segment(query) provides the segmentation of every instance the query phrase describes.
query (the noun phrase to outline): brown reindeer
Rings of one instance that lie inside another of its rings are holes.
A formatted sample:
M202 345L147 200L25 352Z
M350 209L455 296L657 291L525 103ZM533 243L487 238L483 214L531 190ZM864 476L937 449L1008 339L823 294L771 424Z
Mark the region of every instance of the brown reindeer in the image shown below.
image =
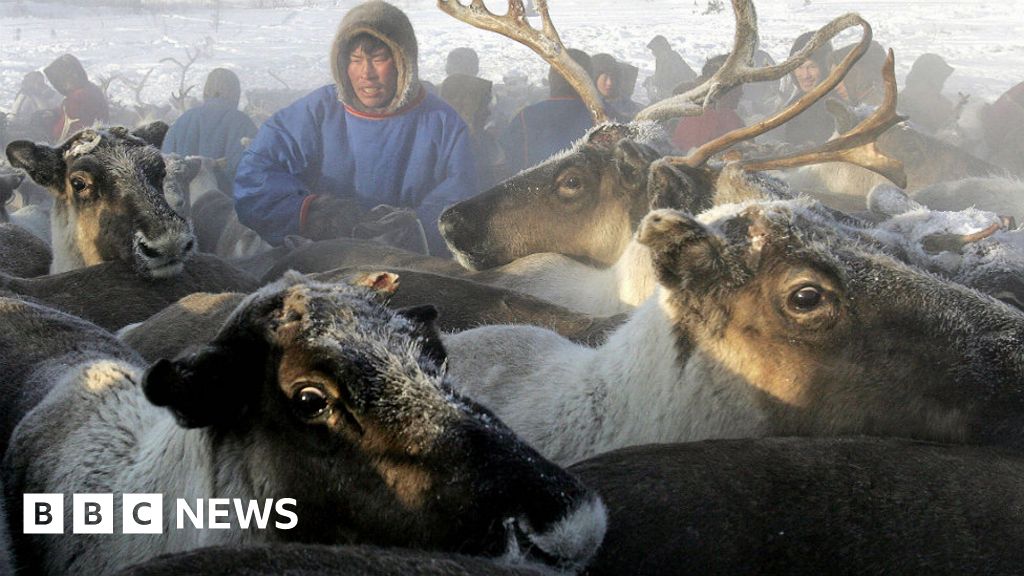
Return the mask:
M785 187L751 171L833 160L858 163L901 182L899 165L876 152L870 138L899 120L893 109L872 118L840 146L834 143L817 155L801 151L782 162L743 165L744 170L729 172L707 164L714 155L787 122L832 90L871 44L871 27L856 14L841 16L820 29L802 50L781 64L757 69L750 65L757 42L756 12L750 0L733 0L736 30L733 50L721 68L704 83L683 94L651 106L638 114L639 124L598 126L567 151L523 172L477 196L451 207L443 213L438 226L459 262L472 269L492 268L536 252L555 252L605 268L621 257L642 216L652 207L645 196L647 175L652 162L662 157L660 128L641 121L697 114L727 90L742 83L776 79L792 71L819 46L846 28L859 25L864 31L861 40L829 77L790 107L750 127L734 131L703 145L687 157L669 160L683 172L691 190L670 206L697 213L714 203L771 194L785 194ZM522 3L510 0L508 14L498 17L477 0L466 6L454 0L439 0L441 9L472 25L504 34L533 48L566 76L592 109L596 123L606 120L593 84L565 55L544 3L538 3L543 29L533 29L522 17Z

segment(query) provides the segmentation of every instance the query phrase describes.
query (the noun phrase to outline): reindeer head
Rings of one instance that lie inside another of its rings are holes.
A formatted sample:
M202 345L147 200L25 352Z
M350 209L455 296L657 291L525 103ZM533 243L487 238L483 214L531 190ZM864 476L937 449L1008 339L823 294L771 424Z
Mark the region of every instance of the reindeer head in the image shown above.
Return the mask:
M52 216L55 254L54 273L111 260L132 261L140 273L156 277L165 277L177 274L194 249L194 239L188 222L170 208L162 192L166 169L158 147L168 126L162 121L130 132L126 128L88 129L73 136L57 148L25 141L16 141L7 146L7 156L12 165L24 169L35 182L48 189L55 198L54 212Z
M395 312L376 304L369 295L346 285L307 282L300 275L291 275L243 300L208 347L174 361L160 360L147 371L142 388L152 403L169 408L183 426L210 428L248 463L238 474L281 491L275 496L297 495L301 524L290 537L321 542L352 540L493 555L510 554L565 568L579 568L595 551L604 533L603 507L595 495L526 445L486 409L455 393L445 373L446 353L433 323L437 312L430 306Z
M650 165L662 155L649 144L655 144L662 134L655 126L606 124L592 129L569 150L525 171L477 196L449 207L440 217L439 227L449 246L463 265L475 269L492 268L530 254L542 252L557 252L604 266L611 265L619 257L643 215L652 208L676 204L657 204L661 192L648 189ZM691 210L698 207L682 204Z
M972 290L905 265L888 253L888 247L844 226L818 205L792 201L720 207L696 219L676 211L654 211L644 219L638 238L650 248L663 293L663 304L678 327L683 347L705 357L716 370L738 379L774 418L778 434L869 433L948 440L1017 443L1022 437L1017 415L1024 413L1024 396L1018 392L1024 377L1024 355L1019 344L1024 338L1024 317L1006 306Z

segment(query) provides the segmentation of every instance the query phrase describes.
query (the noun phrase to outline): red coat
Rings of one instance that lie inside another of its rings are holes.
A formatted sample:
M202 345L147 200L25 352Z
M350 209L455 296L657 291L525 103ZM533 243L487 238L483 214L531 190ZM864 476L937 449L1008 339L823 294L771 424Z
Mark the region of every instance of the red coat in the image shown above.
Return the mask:
M684 152L710 141L728 132L745 126L743 121L733 109L707 109L701 116L690 116L684 117L678 122L672 138L674 146Z
M78 88L65 97L58 112L52 131L53 142L59 143L69 136L85 128L92 127L96 122L104 123L109 120L109 110L107 101L101 90L95 84L87 83L84 87Z

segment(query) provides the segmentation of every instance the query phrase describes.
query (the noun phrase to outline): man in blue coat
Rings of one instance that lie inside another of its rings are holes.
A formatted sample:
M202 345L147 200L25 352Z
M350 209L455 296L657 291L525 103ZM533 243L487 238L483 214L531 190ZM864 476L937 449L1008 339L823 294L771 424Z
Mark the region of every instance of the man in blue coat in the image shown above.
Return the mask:
M503 135L501 143L507 158L508 168L512 174L540 163L556 153L567 148L576 140L584 135L594 124L592 115L576 91L552 66L549 70L549 98L523 108L510 122ZM588 74L592 75L591 60L587 54L579 50L569 48L568 53Z
M341 22L330 53L335 84L323 87L274 114L263 126L241 160L234 185L235 207L241 222L256 231L272 245L279 245L287 235L300 234L313 240L358 235L358 228L370 209L382 205L412 209L423 226L431 254L448 255L436 223L444 207L477 194L476 169L467 126L451 107L421 88L417 70L418 47L411 23L402 11L382 1L370 1L350 10Z
M183 156L198 155L217 159L225 158L225 166L222 173L217 174L220 189L229 193L234 175L241 158L244 148L241 142L243 138L253 138L257 132L256 126L248 115L238 109L241 91L239 79L235 73L225 68L216 68L208 74L204 88L202 105L190 109L175 121L166 134L162 147L163 153L175 153Z

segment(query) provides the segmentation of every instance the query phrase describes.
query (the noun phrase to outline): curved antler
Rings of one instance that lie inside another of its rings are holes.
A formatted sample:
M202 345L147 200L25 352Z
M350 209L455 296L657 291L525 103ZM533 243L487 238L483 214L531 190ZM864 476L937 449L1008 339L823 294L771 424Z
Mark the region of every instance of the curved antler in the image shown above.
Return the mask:
M542 29L538 30L530 25L526 18L522 0L508 0L508 12L503 16L489 11L482 0L472 0L468 5L456 0L437 0L438 7L446 13L477 28L497 32L530 48L556 69L577 92L590 112L596 124L605 123L608 118L603 106L601 97L588 73L570 57L553 24L548 13L547 0L536 0L535 7L541 17Z
M840 64L826 78L788 107L755 124L729 132L703 145L686 157L671 157L670 162L695 167L702 165L715 154L739 142L754 138L787 122L804 111L836 87L852 66L866 51L872 39L871 25L856 14L848 14L833 21L815 33L808 45L813 44L815 40L822 42L841 30L854 25L860 25L864 31L861 40L846 56ZM795 58L803 53L806 58L805 50L801 50L798 54L785 63L772 68L780 69L800 63ZM721 71L701 86L710 86ZM750 69L751 74L757 70Z
M843 30L858 25L863 27L870 43L870 25L857 14L851 13L836 18L818 30L801 50L782 63L772 66L757 68L751 66L758 42L756 12L751 0L732 0L736 28L733 48L723 65L713 76L700 85L686 92L656 103L638 113L636 120L664 120L680 116L698 115L720 95L739 84L779 79L797 68L817 49Z
M897 92L894 70L894 53L890 48L882 70L885 92L883 103L868 117L852 129L820 146L778 158L754 159L739 162L741 169L753 171L798 167L813 164L838 161L851 163L878 173L901 188L905 188L907 179L902 162L884 155L876 147L877 138L894 125L906 119L896 114Z

